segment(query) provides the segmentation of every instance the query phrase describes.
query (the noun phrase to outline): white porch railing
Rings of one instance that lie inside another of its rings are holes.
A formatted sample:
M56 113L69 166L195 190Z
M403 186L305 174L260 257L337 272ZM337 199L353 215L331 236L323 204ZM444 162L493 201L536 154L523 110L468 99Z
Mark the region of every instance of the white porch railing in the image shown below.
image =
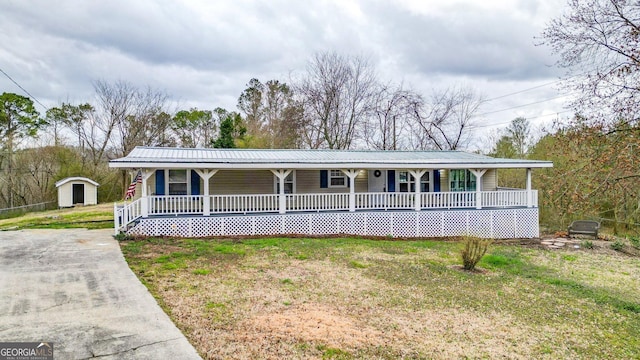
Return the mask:
M178 215L185 214L190 215L203 213L203 196L195 195L168 195L164 196L148 196L148 210L150 215Z
M463 208L476 208L476 192L436 192L434 193L421 193L421 209L440 209Z
M209 196L210 200L210 213L245 213L268 212L279 212L278 194L256 194L254 195L213 195Z
M491 191L481 192L482 196L482 207L488 207L504 208L509 207L528 207L527 190L508 190L506 191ZM538 195L537 190L531 190L531 204L536 207L538 202L537 195Z
M323 193L321 194L286 194L286 211L317 211L340 210L349 210L349 193Z
M234 213L280 213L280 194L253 194L251 195L223 195L149 196L120 206L114 205L114 220L116 231L122 230L129 224L146 215L200 215ZM536 190L529 191L521 190L479 191L481 202L477 202L477 192L433 192L420 194L420 210L436 209L470 209L477 208L479 204L483 208L538 207L538 194ZM321 194L286 194L283 202L285 212L345 211L350 209L350 193L323 193ZM355 193L355 210L407 210L416 209L415 193Z
M126 202L122 205L118 205L114 203L114 225L116 233L129 224L133 222L142 216L142 199L138 199L130 203L126 203Z
M356 209L379 209L383 210L396 209L412 209L415 205L414 200L415 198L414 193L356 193Z

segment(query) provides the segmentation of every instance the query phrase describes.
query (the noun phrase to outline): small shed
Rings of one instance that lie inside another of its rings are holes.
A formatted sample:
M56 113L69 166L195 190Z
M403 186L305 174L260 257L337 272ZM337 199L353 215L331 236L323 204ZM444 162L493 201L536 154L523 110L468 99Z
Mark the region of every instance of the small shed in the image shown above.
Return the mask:
M98 183L90 179L82 177L70 177L57 181L55 184L58 190L58 205L60 208L65 207L72 207L76 205L93 205L97 204L97 191Z

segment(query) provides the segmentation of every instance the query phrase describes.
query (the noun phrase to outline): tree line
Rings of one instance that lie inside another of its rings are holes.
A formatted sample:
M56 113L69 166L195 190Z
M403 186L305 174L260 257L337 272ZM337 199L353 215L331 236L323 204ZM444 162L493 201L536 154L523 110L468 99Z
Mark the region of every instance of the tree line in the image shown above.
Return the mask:
M533 185L540 190L541 222L564 226L572 219L580 217L608 218L629 226L640 223L640 164L638 144L640 136L640 70L640 4L623 0L568 0L566 13L550 22L538 40L540 45L547 45L559 58L557 66L568 70L561 83L563 88L575 95L575 100L569 104L575 115L566 123L559 123L536 137L527 119L517 118L494 139L475 139L474 123L484 99L469 87L459 86L421 94L400 83L384 81L368 59L327 52L315 54L302 72L287 81L251 79L239 96L236 109L173 109L169 94L149 87L141 88L124 81L113 82L95 81L93 101L80 104L63 103L39 115L30 99L16 94L4 93L0 98L0 207L16 206L55 199L54 182L66 176L87 176L100 182L99 201L112 201L121 198L128 179L127 174L108 169L108 160L126 155L136 146L346 149L362 148L382 150L465 150L474 139L493 144L490 156L552 160L555 168L537 170ZM506 187L524 187L524 176L515 170L500 171L499 184Z
M119 199L128 179L127 174L108 169L108 160L126 155L137 146L165 146L219 148L290 148L335 149L369 148L383 150L406 149L462 149L471 139L472 119L483 100L470 89L447 89L425 97L401 85L381 82L375 68L366 59L326 52L313 55L304 73L287 83L276 79L265 81L251 79L239 96L236 111L218 107L207 109L173 109L169 94L150 87L138 87L126 81L107 82L95 80L93 101L78 104L62 103L39 114L30 98L6 92L0 98L0 134L2 138L2 154L0 158L0 209L55 199L54 182L66 176L86 176L101 183L100 202Z

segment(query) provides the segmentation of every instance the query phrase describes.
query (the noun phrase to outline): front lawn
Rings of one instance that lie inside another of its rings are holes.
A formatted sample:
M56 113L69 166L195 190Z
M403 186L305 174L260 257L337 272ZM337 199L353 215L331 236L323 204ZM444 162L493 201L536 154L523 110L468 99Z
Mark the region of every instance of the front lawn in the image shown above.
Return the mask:
M60 209L46 211L32 212L21 216L4 219L0 219L0 231L7 230L32 229L49 229L72 228L103 229L113 228L113 204L100 204L100 205Z
M481 272L471 273L459 270L459 243L439 241L390 241L355 239L266 238L238 240L153 239L122 242L122 249L131 267L204 358L442 358L639 358L640 354L640 267L639 259L607 250L548 250L517 245L494 245L480 264Z

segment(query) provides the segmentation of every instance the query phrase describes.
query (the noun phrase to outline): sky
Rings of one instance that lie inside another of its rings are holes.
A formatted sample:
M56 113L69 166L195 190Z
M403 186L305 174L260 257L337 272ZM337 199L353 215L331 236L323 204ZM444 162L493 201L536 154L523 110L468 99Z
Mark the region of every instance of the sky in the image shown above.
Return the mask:
M401 84L424 95L456 86L472 88L486 99L475 121L482 136L505 126L515 117L527 117L534 126L548 125L553 119L571 115L564 105L570 95L560 89L558 80L564 71L554 66L555 60L547 46L535 46L545 25L564 11L564 2L556 0L410 0L384 1L373 0L297 1L292 0L174 1L170 0L102 1L71 0L63 1L3 0L0 4L0 68L0 91L26 95L14 81L32 95L40 112L64 102L92 102L94 80L113 82L123 80L140 87L148 86L166 92L180 109L221 107L236 111L237 99L252 77L265 82L273 78L287 82L302 74L314 53L329 51L345 55L366 57L376 68L382 81Z

